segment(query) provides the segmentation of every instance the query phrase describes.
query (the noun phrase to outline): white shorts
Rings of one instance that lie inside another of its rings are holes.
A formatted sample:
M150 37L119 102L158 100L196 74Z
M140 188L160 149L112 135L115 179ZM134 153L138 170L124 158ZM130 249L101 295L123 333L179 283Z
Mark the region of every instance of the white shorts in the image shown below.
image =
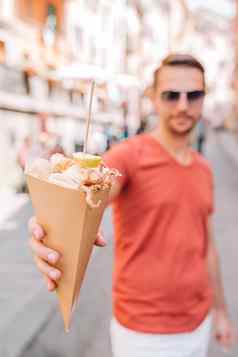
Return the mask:
M175 334L155 334L136 332L123 327L115 318L112 319L111 324L111 338L113 357L205 357L207 354L208 347L211 329L212 319L211 314L209 314L199 327L192 332Z

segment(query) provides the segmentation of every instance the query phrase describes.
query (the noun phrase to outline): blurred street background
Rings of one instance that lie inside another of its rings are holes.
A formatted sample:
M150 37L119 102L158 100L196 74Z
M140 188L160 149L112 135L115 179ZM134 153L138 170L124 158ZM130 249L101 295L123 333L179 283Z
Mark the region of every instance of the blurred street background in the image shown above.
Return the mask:
M0 0L0 282L0 357L111 357L109 335L109 327L111 312L111 280L113 245L113 238L110 209L105 212L103 227L108 245L105 249L95 248L83 286L78 310L74 317L71 334L65 334L55 295L48 293L35 267L28 246L27 222L33 211L28 196L23 172L26 164L38 156L47 157L53 153L59 152L67 154L82 149L89 98L90 83L94 79L97 83L93 107L93 121L90 131L89 152L100 154L118 142L151 129L157 121L151 104L149 88L153 72L162 58L170 52L184 52L193 54L204 64L207 73L208 93L204 115L205 128L195 131L191 144L206 156L214 169L216 181L216 238L221 258L225 288L232 318L238 330L238 311L237 264L238 242L236 238L238 230L238 181L236 175L238 171L238 0L232 0ZM224 353L211 341L209 357L221 357ZM234 347L229 356L238 357L238 348Z

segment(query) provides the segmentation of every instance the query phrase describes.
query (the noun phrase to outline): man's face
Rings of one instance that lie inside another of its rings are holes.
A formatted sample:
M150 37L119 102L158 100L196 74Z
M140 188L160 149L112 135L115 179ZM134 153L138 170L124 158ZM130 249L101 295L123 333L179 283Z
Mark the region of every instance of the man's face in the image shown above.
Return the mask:
M202 72L199 69L181 66L166 66L161 69L158 75L157 87L154 91L154 103L156 111L158 114L162 124L165 129L178 136L184 136L190 133L200 118L202 113L204 98L204 80Z

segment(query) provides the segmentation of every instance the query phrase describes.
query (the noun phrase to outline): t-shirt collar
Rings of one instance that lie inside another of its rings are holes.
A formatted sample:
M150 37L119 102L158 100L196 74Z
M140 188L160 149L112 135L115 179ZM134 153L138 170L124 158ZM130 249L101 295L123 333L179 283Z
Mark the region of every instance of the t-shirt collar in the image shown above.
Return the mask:
M166 164L170 162L171 160L169 156L158 141L149 134L144 134L144 141L141 148L140 153L140 157L139 159L141 168L142 167L148 167Z

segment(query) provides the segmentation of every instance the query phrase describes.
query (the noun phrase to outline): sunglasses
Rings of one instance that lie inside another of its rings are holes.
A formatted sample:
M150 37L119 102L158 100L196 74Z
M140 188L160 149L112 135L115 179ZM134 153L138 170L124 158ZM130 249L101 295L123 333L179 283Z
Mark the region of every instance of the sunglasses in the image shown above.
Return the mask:
M185 93L187 97L188 102L194 102L198 100L203 98L205 95L205 91L203 90L196 90L194 91L185 92L173 91L165 91L161 93L161 98L166 101L171 102L175 102L179 101L180 98L182 93Z

